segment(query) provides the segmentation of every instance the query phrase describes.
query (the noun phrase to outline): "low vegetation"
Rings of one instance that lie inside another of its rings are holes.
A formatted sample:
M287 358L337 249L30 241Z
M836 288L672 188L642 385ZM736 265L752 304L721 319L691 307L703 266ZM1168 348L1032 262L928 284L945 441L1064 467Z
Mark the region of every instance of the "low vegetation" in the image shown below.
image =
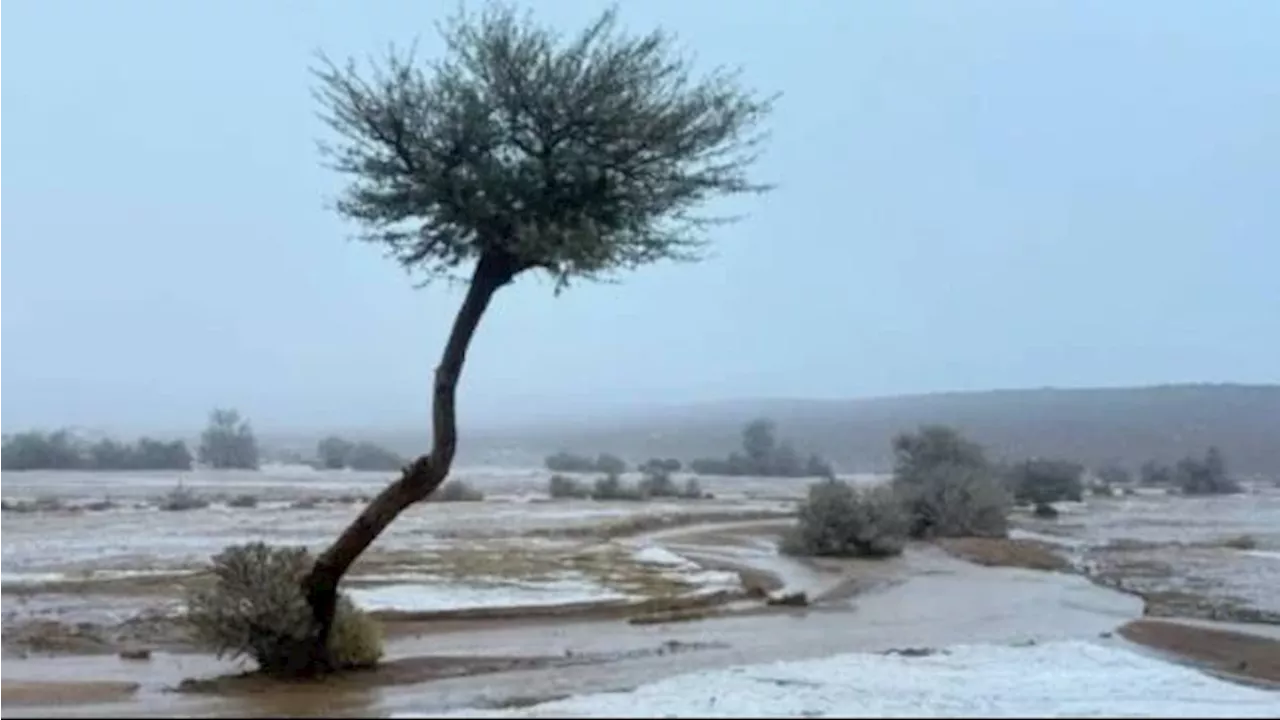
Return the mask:
M909 522L905 507L890 486L855 488L845 481L829 479L810 485L807 499L800 507L798 524L783 538L782 550L790 554L808 556L869 557L884 557L900 554L905 546Z
M280 675L298 675L311 670L313 643L313 614L302 592L302 580L311 567L312 559L306 548L272 547L262 543L230 546L212 559L213 585L191 591L188 596L186 618L197 640L222 656L252 658L264 673ZM348 597L341 595L329 641L330 662L338 669L374 666L382 657L382 635L377 623L353 605Z
M324 469L347 469L361 471L395 471L400 469L408 462L396 453L374 443L366 441L350 441L337 436L331 436L323 439L318 443L316 453L318 465Z
M586 473L597 472L609 475L620 475L626 472L628 466L621 458L605 453L598 455L595 459L585 456L576 455L565 451L561 451L553 455L547 457L544 462L547 469L559 473Z
M82 470L101 471L124 470L190 470L192 462L192 456L185 443L179 440L169 442L143 437L133 443L124 443L105 438L91 444L65 429L47 433L33 431L4 436L0 450L0 468L7 471L38 470Z
M823 556L887 557L901 552L908 538L925 539L959 537L1006 537L1011 496L1005 478L987 461L983 449L946 426L928 426L913 434L901 434L893 442L897 463L891 484L858 489L841 480L829 479L811 486L797 523L784 540L783 549L792 554Z
M575 479L559 474L550 477L548 492L553 499L582 499L589 498L592 494L592 489L585 484Z
M201 509L210 506L210 501L180 484L162 498L157 505L160 510L177 512Z
M453 480L445 483L434 493L427 500L437 502L478 502L483 501L485 497L484 493L463 480Z
M1062 501L1082 502L1084 495L1084 468L1079 464L1064 460L1044 459L1030 459L1013 465L1007 471L1007 479L1016 503L1039 505Z
M227 506L233 508L253 508L257 506L259 502L257 496L249 494L242 494L233 497L227 501Z
M892 486L907 509L910 520L909 534L914 538L953 537L1005 537L1008 529L1007 515L1013 500L1005 481L987 459L983 448L948 426L924 426L915 434L902 434L894 439L895 467Z
M811 455L805 460L789 441L778 441L776 437L776 426L771 420L757 419L748 424L742 431L742 453L731 453L726 459L700 458L690 462L690 469L699 475L727 476L804 477L834 477L834 471L831 465L817 455Z
M1217 447L1210 447L1203 457L1184 457L1171 467L1152 460L1144 463L1140 471L1140 483L1147 486L1168 488L1189 496L1232 494L1243 492L1243 486L1228 474L1225 456Z
M635 484L625 482L618 475L609 475L597 479L588 494L591 499L601 501L643 501L653 499L702 499L706 497L696 479L690 478L682 486L678 484L667 474L651 474L644 477ZM559 492L582 492L581 486L569 486L560 481L558 488ZM561 496L559 497L582 497L581 495Z

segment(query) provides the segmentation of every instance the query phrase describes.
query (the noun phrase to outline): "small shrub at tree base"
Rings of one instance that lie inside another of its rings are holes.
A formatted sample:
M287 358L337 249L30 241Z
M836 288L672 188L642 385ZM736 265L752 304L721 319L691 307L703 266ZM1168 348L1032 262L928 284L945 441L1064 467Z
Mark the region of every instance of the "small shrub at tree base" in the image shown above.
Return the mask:
M462 480L453 480L445 483L432 494L428 499L440 502L478 502L484 500L484 493Z
M798 524L784 537L782 549L789 554L806 556L883 557L900 554L904 548L910 521L899 499L890 487L880 486L864 489L856 489L844 481L829 479L810 486L807 499L800 507Z
M253 658L264 672L283 675L300 674L313 670L313 615L301 588L301 581L311 567L312 559L305 547L271 547L261 542L229 547L213 558L214 585L193 591L187 597L187 618L196 639L223 656ZM336 669L366 667L376 664L381 656L381 635L375 622L353 605L347 597L340 596L329 643L330 658Z
M584 484L572 478L557 474L550 477L548 490L550 497L557 499L584 499L591 496L591 489Z

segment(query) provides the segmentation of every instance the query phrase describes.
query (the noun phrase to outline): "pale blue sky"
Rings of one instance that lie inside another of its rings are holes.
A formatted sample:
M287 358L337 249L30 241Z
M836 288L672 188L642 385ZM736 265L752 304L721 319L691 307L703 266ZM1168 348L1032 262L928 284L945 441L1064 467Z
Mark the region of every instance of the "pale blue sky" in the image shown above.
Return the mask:
M1186 381L1276 382L1280 371L1280 3L1263 0L998 1L931 2L638 0L621 6L623 23L642 31L660 22L706 63L741 63L754 86L782 93L760 177L780 184L772 195L733 207L750 217L716 234L715 256L701 265L648 267L619 285L583 286L555 299L547 282L529 278L500 294L473 347L460 401L465 425L614 405L771 396L843 397L1002 387L1123 385ZM460 294L444 287L420 291L374 248L344 240L350 229L325 207L338 179L319 165L308 66L317 48L341 58L419 39L423 54L439 49L431 23L454 6L446 1L14 0L2 29L9 164L3 178L4 428L71 423L118 429L193 428L213 404L234 404L268 428L404 427L427 418L429 375ZM540 0L538 16L572 31L604 7L600 2Z

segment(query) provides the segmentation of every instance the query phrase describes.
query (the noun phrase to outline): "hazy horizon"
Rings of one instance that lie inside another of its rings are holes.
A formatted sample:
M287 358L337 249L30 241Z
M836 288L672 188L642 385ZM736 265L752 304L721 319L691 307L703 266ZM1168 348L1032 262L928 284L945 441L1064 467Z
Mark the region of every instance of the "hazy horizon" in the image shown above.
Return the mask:
M758 176L779 189L724 208L747 216L713 235L712 256L700 264L646 268L612 285L582 285L554 298L549 281L527 277L499 293L470 350L458 401L461 427L496 427L653 407L768 398L847 399L995 389L1124 387L1188 383L1280 383L1280 249L1280 180L1279 3L1170 1L798 3L733 6L656 0L620 9L623 26L640 33L660 25L674 32L702 63L741 65L748 84L782 94ZM340 180L321 166L314 142L323 135L310 94L313 52L362 57L417 38L420 57L440 51L431 25L455 5L402 1L367 4L48 0L10 6L4 57L10 60L10 172L3 176L3 339L8 349L6 430L72 425L124 433L198 430L212 406L236 406L263 432L424 428L431 374L461 293L444 285L421 290L376 248L345 240L352 230L326 207ZM528 5L539 19L573 33L607 5L549 0Z

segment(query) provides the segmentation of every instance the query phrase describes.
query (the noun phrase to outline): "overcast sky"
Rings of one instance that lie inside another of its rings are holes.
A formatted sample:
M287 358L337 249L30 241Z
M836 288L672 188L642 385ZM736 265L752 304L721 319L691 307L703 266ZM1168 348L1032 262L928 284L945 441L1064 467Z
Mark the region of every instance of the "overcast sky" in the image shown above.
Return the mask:
M986 388L1280 380L1280 2L1229 0L907 2L649 0L625 4L621 20L636 31L662 25L676 32L702 65L741 64L753 86L782 93L759 178L779 183L774 194L732 207L750 215L715 235L715 255L700 265L647 267L616 285L581 286L556 299L549 283L530 277L500 293L473 346L461 393L463 423L478 424L636 403L679 403L742 397L843 397ZM314 143L322 134L309 93L312 52L360 56L418 38L422 55L439 52L433 24L452 2L273 0L35 0L9 4L3 32L9 163L3 175L3 333L4 429L71 424L117 429L195 428L212 405L236 405L262 428L399 427L426 420L430 374L461 293L446 287L422 290L374 248L346 240L352 229L326 208L339 180L320 165ZM539 18L575 30L605 6L582 0L538 0Z

